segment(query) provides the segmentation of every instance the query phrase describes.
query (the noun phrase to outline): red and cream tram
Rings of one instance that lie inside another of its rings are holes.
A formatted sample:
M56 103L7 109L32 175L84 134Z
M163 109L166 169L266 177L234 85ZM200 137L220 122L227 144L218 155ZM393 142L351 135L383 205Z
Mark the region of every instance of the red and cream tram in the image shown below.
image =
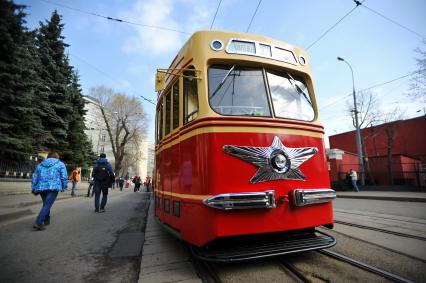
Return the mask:
M332 201L336 195L330 188L323 138L324 130L319 120L312 80L309 57L305 51L287 43L259 35L218 31L201 31L193 34L179 52L168 69L158 69L156 80L156 90L159 94L156 113L155 204L155 215L168 230L190 244L195 255L202 259L216 261L236 261L329 247L335 244L334 238L315 230L317 226L333 227Z

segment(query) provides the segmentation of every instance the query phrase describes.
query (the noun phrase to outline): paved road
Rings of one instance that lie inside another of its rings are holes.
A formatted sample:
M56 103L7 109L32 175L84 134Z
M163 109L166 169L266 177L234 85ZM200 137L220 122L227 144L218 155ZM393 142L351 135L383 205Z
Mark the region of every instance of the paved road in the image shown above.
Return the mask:
M426 203L389 201L377 200L353 199L336 199L334 203L334 215L336 222L334 230L343 234L378 245L379 246L419 259L426 262ZM375 229L374 231L367 227Z
M140 250L143 238L142 230L145 224L146 209L149 202L149 195L145 193L121 192L116 190L110 193L106 213L94 213L93 198L80 197L58 202L54 204L51 214L51 225L44 231L32 231L35 215L28 216L15 223L0 226L0 282L137 282L140 260Z
M377 200L363 199L349 199L337 198L334 202L334 208L338 209L351 210L393 215L410 217L422 219L426 219L426 203L418 202L405 202Z

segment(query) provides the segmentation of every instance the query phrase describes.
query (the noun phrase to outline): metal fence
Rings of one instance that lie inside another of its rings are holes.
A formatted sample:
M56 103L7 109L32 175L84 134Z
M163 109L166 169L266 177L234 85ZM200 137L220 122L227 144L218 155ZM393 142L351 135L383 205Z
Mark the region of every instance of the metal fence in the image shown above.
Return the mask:
M34 160L29 160L25 162L18 163L14 163L0 160L0 178L17 178L24 179L31 178L32 175L38 163Z
M39 162L33 160L29 160L24 162L18 163L9 162L0 160L0 179L31 179L34 172ZM81 173L81 180L88 180L90 176L91 171L87 168L82 168ZM69 175L73 170L76 166L69 164L65 164Z
M365 177L365 184L368 186L388 186L390 185L410 187L425 188L426 180L426 176L425 172L421 171L396 171L392 172L393 177L391 182L388 172L376 171L377 172L372 172ZM332 183L333 187L341 189L352 189L351 183L347 176L347 172L338 172L338 180L333 182ZM361 178L361 173L358 176L358 185Z

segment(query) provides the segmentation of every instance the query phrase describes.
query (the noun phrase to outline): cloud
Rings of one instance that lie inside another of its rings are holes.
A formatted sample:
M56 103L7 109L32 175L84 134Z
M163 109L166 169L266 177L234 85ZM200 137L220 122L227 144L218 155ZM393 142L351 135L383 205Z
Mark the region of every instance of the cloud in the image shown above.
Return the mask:
M125 39L122 50L127 53L145 53L147 52L154 55L158 55L177 50L182 44L182 34L176 32L134 25L134 29L136 34ZM173 17L172 13L174 9L172 1L168 0L151 0L147 1L137 0L133 6L131 11L123 12L121 17L133 22L151 26L159 26L177 30L183 29Z
M210 28L212 19L217 8L217 3L214 1L206 1L210 3L200 3L203 1L194 1L190 0L185 2L187 2L189 7L192 7L192 10L188 19L188 26L190 26L193 31L202 29L205 30ZM218 19L217 17L214 23L217 23ZM213 25L214 30L216 25Z
M163 55L170 52L177 52L189 36L191 32L201 29L208 29L212 18L216 8L215 2L205 3L198 3L201 1L191 0L181 0L177 1L167 0L137 0L130 11L125 11L120 14L120 17L136 23L146 25L151 27L132 25L135 34L126 38L122 46L122 50L127 54L139 53L153 55ZM175 30L177 31L166 30L151 28L156 26ZM181 33L176 31L189 32L187 33Z

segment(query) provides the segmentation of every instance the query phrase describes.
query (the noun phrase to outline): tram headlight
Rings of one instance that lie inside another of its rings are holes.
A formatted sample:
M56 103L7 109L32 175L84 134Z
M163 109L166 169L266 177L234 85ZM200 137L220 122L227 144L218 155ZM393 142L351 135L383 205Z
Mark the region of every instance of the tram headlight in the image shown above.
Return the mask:
M221 41L217 39L216 39L212 41L210 45L211 49L213 49L215 51L219 51L223 49L223 45L222 41Z
M290 160L283 151L279 151L271 154L270 160L270 164L274 171L278 173L286 173L290 168Z

